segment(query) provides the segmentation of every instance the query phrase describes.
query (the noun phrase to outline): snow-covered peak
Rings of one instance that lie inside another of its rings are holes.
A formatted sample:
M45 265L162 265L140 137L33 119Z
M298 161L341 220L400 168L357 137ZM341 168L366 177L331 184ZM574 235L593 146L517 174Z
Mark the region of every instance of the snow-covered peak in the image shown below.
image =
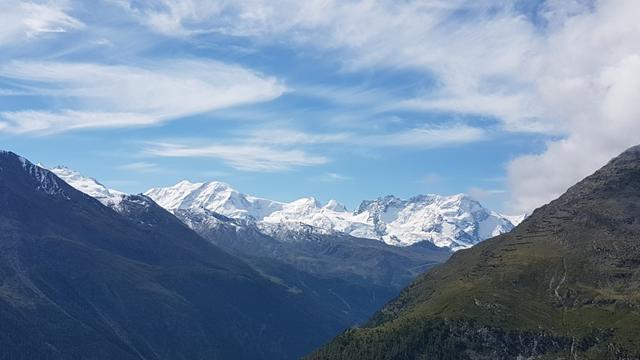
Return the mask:
M506 218L515 226L517 226L527 218L530 214L531 213L524 213L526 214L518 215L501 215Z
M304 215L310 214L317 211L323 206L316 198L312 197L306 197L282 205L282 211Z
M117 204L121 201L125 194L122 192L108 188L96 180L92 178L81 175L80 173L67 167L59 166L51 168L47 168L39 163L38 166L46 169L52 172L67 183L76 189L90 196L95 198L104 204L110 206Z
M256 222L260 229L276 237L284 233L289 235L296 230L307 232L312 228L314 232L323 233L341 232L358 237L380 240L392 245L401 246L408 246L421 241L428 241L438 246L456 249L467 248L485 239L511 230L514 226L508 219L483 207L479 202L464 194L445 196L432 194L416 196L406 200L391 195L368 201L363 201L356 211L352 213L334 199L323 205L313 197L302 198L288 203L259 198L243 194L224 183L219 182L197 183L183 181L173 186L148 190L145 194L170 211L204 209L235 219L250 220Z
M486 209L478 202L465 194L459 194L448 196L431 194L415 196L407 200L400 199L394 196L387 196L372 200L363 202L354 214L355 218L368 225L350 233L355 236L378 238L391 245L407 246L422 241L428 241L438 246L456 249L467 248L485 239L511 230L513 226L509 220L492 211Z
M170 187L160 188L153 188L144 193L153 199L163 208L171 210L181 208L185 200L190 194L203 185L203 183L194 183L184 180Z
M154 188L144 193L161 206L169 210L184 209L194 209L203 208L233 218L239 218L259 220L273 212L281 209L283 204L278 202L242 194L225 183L215 181L204 183L192 183L187 181L183 181L173 186L164 188Z
M347 210L345 206L337 201L338 200L330 199L323 207L323 209L332 210L332 211L341 212L346 212Z

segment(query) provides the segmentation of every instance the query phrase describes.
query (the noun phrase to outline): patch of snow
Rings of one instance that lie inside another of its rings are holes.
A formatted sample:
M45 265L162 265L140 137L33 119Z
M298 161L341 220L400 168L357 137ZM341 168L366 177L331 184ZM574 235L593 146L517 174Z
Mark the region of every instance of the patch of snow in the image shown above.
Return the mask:
M23 168L35 181L37 183L36 190L42 191L53 196L58 196L66 199L70 199L68 195L65 192L64 188L59 184L58 179L45 169L33 164L26 159L10 152L4 152L4 154L11 154L15 156L21 164Z
M100 201L105 205L113 207L121 203L125 195L124 193L114 190L108 188L93 178L83 176L77 171L61 166L47 169L52 172L67 183L76 189ZM40 167L47 168L40 164L39 164Z
M515 226L519 225L519 224L527 218L530 214L531 213L524 213L526 214L516 215L500 215L503 217L507 219Z

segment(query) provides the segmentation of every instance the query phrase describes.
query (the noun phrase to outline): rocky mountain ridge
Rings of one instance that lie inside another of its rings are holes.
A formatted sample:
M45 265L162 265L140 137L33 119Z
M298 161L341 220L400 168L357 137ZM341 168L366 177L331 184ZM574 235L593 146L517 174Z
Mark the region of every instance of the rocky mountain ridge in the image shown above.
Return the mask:
M391 195L364 202L352 213L334 199L322 204L313 197L299 199L289 203L274 201L242 194L227 184L218 182L198 183L183 181L173 186L148 190L145 194L170 211L202 208L230 218L253 221L267 234L285 240L280 234L313 231L324 234L343 233L356 237L379 240L393 246L409 246L425 240L439 247L448 247L454 250L467 248L489 237L510 231L514 226L508 218L486 209L478 202L464 194L450 196L432 195L420 195L404 201Z

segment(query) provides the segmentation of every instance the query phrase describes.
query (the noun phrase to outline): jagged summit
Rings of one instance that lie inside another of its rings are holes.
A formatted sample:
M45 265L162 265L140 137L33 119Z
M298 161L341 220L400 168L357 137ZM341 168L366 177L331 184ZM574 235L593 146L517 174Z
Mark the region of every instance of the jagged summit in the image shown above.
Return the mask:
M69 185L50 172L32 163L23 157L9 151L0 151L0 173L5 181L10 182L16 179L21 179L22 184L31 186L37 190L60 198L69 199Z
M346 212L347 208L342 204L337 201L338 200L330 199L323 207L323 208L334 211L341 212Z
M489 237L509 231L514 227L507 218L484 208L481 204L464 194L448 196L434 195L420 195L404 200L391 195L374 200L363 201L355 212L349 212L346 207L332 199L324 205L313 197L303 198L288 203L259 198L243 194L221 182L197 183L183 181L171 187L151 189L145 193L162 206L170 210L203 208L231 218L238 218L257 222L264 231L277 238L284 228L289 235L293 231L309 232L309 226L321 233L339 232L358 237L380 240L388 244L399 246L408 246L425 240L441 247L449 247L455 250L468 247Z
M372 225L372 234L365 234L369 237L374 236L381 239L390 244L409 245L426 240L438 246L447 246L455 249L466 248L489 237L510 231L513 227L510 221L501 215L486 209L478 202L465 194L446 196L430 194L414 196L406 201L391 195L372 200L362 202L354 215L363 221Z

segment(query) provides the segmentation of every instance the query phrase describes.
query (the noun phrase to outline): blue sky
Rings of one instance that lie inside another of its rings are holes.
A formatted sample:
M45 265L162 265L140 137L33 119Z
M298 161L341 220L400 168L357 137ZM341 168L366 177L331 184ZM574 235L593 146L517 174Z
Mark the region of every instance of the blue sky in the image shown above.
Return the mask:
M187 179L194 181L221 180L246 193L285 201L312 195L324 201L334 198L353 208L362 200L389 194L405 197L426 193L469 193L494 210L516 215L543 204L626 147L639 142L638 110L633 101L640 82L639 28L630 14L639 4L633 1L484 1L311 0L307 2L242 0L233 2L194 0L154 1L105 0L91 1L56 0L27 2L7 0L0 4L0 138L3 147L46 165L66 165L119 190L135 193ZM610 52L594 51L608 46Z

